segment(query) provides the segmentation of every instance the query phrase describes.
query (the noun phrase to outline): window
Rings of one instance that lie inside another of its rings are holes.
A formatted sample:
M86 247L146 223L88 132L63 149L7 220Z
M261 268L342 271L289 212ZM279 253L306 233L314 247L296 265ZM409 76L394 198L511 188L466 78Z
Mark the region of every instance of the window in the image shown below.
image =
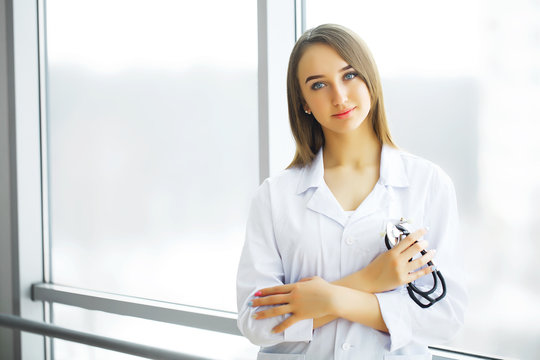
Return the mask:
M244 236L244 226L252 191L259 185L257 69L257 2L245 0L185 3L171 0L147 1L113 1L81 2L50 0L45 3L48 155L47 159L52 281L57 284L228 311L236 312L235 276ZM55 324L106 334L106 329L133 329L118 332L126 339L139 342L142 328L149 344L163 342L166 333L177 334L177 340L163 346L180 351L192 350L193 341L180 326L103 314L56 304L52 311ZM56 339L54 349L56 358L92 358L90 354L106 352ZM204 338L238 343L237 352L254 350L248 341L236 336L186 328L193 332L205 332ZM238 15L233 22L222 15L232 10Z
M257 69L257 5L250 1L214 2L210 13L206 1L187 6L178 1L138 2L126 1L80 2L53 0L46 3L47 25L48 131L48 159L52 279L60 284L226 310L235 311L235 271L242 245L251 189L258 185ZM220 15L232 8L242 12L241 21L232 22Z
M138 2L122 1L86 3L52 0L42 4L44 17L42 52L46 117L45 184L50 248L50 279L54 284L205 308L236 312L235 278L237 265L244 239L245 223L252 192L270 172L284 167L293 154L283 149L293 149L288 129L284 89L287 55L275 62L268 59L280 52L288 54L294 43L294 4L266 4L243 0L194 4L187 7L179 1ZM51 318L55 324L116 337L114 329L133 329L120 334L120 338L183 352L192 352L211 357L252 358L257 348L241 337L114 315L54 304ZM116 358L117 354L55 339L53 347L55 358ZM189 334L197 334L201 338L212 339L213 348L200 349ZM261 16L268 27L276 28L277 16L284 7L289 16L279 18L279 30L272 34L260 25ZM218 348L234 343L234 351L226 354ZM221 15L235 11L235 22ZM265 34L263 54L259 43L261 34ZM268 116L269 103L275 104Z
M75 307L55 304L54 308L55 324L68 328L109 337L133 342L144 345L151 346L212 359L224 359L251 360L256 358L258 349L246 339L240 336L199 329L161 322L117 315L103 312L86 310ZM54 360L117 360L140 359L142 358L61 340L54 340Z

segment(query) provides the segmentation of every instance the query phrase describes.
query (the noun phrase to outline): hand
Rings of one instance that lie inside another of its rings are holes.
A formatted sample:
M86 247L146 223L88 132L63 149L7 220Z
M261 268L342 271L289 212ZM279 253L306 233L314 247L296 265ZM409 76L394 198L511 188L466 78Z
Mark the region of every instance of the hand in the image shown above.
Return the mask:
M296 283L267 288L263 289L255 294L259 297L252 300L252 307L267 305L280 305L257 313L253 316L257 319L264 319L291 313L289 317L280 324L275 327L271 332L276 333L281 332L295 323L304 319L315 318L319 318L331 314L333 309L333 285L318 276L309 278L305 278Z
M403 240L399 242L397 246L381 254L377 257L367 266L362 271L367 287L367 291L372 293L381 292L392 290L400 286L411 282L433 271L432 267L429 266L421 270L417 270L428 263L435 256L435 250L430 250L416 260L408 261L427 247L427 241L419 239L426 233L426 229L421 229L409 235Z

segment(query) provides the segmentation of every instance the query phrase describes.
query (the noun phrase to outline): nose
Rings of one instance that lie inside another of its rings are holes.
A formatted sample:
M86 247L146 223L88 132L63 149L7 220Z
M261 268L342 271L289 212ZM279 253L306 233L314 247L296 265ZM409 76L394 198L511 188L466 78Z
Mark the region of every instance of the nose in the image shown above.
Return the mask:
M347 89L345 85L343 84L337 84L334 86L333 97L332 101L334 106L339 106L345 104L348 100L347 93Z

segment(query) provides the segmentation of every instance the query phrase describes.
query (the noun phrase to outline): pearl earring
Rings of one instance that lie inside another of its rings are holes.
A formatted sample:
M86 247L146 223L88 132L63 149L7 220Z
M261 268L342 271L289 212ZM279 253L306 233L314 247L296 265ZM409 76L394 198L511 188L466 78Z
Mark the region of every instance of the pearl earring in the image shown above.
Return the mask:
M305 110L306 115L307 114L311 114L311 111Z

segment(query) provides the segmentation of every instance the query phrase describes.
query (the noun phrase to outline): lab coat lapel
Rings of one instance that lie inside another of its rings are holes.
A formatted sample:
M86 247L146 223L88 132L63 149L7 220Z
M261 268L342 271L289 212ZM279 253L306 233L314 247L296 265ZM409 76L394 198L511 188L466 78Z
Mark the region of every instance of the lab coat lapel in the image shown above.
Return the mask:
M301 178L298 184L297 193L299 195L304 194L304 196L310 197L306 204L307 208L327 217L344 226L347 220L347 216L346 215L326 184L324 180L324 171L323 152L321 148L310 166L304 168L302 174Z
M307 203L307 207L312 210L325 216L335 221L344 227L348 219L345 213L338 202L335 198L326 184L323 183L322 185L315 189L313 195Z
M349 220L349 218L324 181L324 172L323 153L321 148L311 166L304 168L301 179L298 185L297 194L308 192L312 192L311 197L306 204L308 208L330 218L343 226L349 221L354 221L362 218L381 210L385 210L390 208L394 197L392 187L408 187L408 177L401 158L400 150L384 143L381 154L380 178L372 191L368 196L356 210ZM309 196L309 193L304 194Z
M378 211L387 209L390 204L391 195L384 185L380 184L380 182L377 182L371 193L368 196L360 205L353 214L350 219L351 222L361 219L374 213Z
M400 150L386 144L383 144L381 152L380 177L373 190L362 203L351 217L350 221L353 222L381 210L392 216L401 210L395 208L395 193L394 188L404 188L408 187L408 177L400 154Z
M403 210L401 207L401 203L397 197L396 191L405 189L409 187L409 182L407 173L402 158L402 152L398 149L388 145L384 144L382 148L380 171L380 177L376 186L379 187L379 194L380 208L386 211L386 217L389 219L398 219L404 216Z

